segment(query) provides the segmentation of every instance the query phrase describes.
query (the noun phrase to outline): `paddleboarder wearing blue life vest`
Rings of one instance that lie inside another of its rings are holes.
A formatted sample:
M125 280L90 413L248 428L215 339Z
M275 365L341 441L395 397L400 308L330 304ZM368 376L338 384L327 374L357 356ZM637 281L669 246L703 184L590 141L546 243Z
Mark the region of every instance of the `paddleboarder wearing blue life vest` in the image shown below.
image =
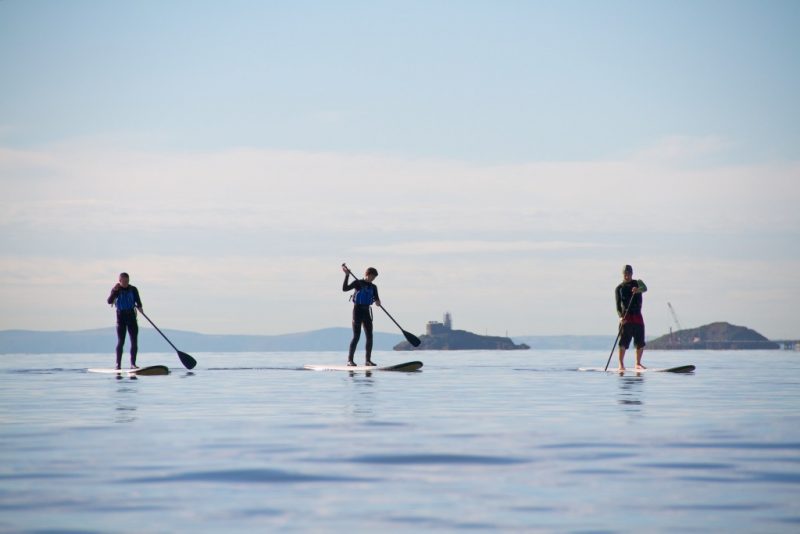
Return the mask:
M615 296L617 312L620 318L619 365L619 371L625 371L624 358L632 338L636 349L636 369L645 369L641 362L645 345L645 326L641 311L643 299L641 294L647 291L647 287L642 280L633 280L633 270L631 265L625 265L623 269L623 282L618 285L615 290Z
M129 283L129 274L124 272L119 275L119 282L113 287L110 295L107 300L108 304L116 307L117 323L116 329L118 340L116 348L116 369L120 369L124 344L127 332L130 336L130 361L132 369L137 369L136 360L138 349L138 327L136 309L142 312L142 303L137 288Z
M371 359L373 343L373 320L371 307L373 303L381 306L377 287L373 282L378 275L378 271L373 267L366 269L363 280L355 279L349 284L350 271L343 263L342 268L345 274L342 290L345 292L356 289L352 298L354 305L352 313L352 321L353 337L349 346L347 366L356 366L354 359L355 351L361 335L362 325L366 336L366 366L375 366Z

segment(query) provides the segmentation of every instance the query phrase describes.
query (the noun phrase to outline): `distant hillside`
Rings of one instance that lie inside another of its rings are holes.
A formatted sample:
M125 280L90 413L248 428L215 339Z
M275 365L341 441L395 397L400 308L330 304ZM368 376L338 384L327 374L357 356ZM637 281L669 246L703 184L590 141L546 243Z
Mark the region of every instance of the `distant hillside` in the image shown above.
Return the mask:
M165 330L165 334L183 351L210 352L346 351L352 334L351 329L342 327L279 335L211 335L179 330ZM0 331L0 354L19 353L95 353L112 352L116 343L114 327L77 331L48 331L10 330ZM614 340L614 336L596 335L572 335L568 336L514 336L516 343L538 350L609 350ZM140 330L140 351L145 352L169 352L171 348L155 330L142 326ZM400 334L375 332L375 350L390 350L404 339ZM465 345L474 348L478 345L485 350L497 350L498 346L510 348L515 343L507 337L479 336L490 340L480 345L470 342ZM444 339L421 347L433 350L449 350L433 347L443 347ZM665 348L658 339L648 342L648 348ZM363 350L363 334L359 350ZM683 348L702 348L695 346ZM422 335L422 341L428 336ZM452 346L466 346L461 344Z
M509 337L483 336L462 330L450 330L434 335L420 335L421 345L415 348L405 340L394 347L397 351L420 350L524 350L530 348L525 344L517 345Z
M328 328L308 332L279 335L211 335L179 330L163 330L166 335L180 350L188 352L260 352L283 351L346 351L352 335L351 328ZM46 331L12 330L0 331L0 354L19 353L92 353L113 352L116 344L116 336L114 327L76 331ZM141 327L139 335L140 352L167 352L173 350L154 329ZM374 350L389 350L402 339L402 335L376 332L374 342ZM363 334L359 349L363 349ZM129 346L126 340L126 351Z
M696 328L677 331L647 342L647 348L653 350L731 350L780 349L779 344L769 341L766 337L751 329L740 326L736 326L726 322L716 322Z

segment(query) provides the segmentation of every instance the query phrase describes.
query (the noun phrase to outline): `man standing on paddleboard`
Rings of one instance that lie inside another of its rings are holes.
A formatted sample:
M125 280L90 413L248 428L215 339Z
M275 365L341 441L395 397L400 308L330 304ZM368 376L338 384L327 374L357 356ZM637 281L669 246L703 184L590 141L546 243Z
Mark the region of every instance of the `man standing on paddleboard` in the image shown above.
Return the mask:
M343 263L342 268L345 274L342 290L345 292L355 289L355 294L351 297L354 304L352 315L352 321L353 337L349 347L348 366L356 366L354 355L361 334L362 324L366 335L366 366L375 366L376 364L370 360L373 344L373 322L371 306L374 303L381 307L377 286L372 283L378 275L378 271L373 266L367 269L362 280L354 279L352 283L348 283L350 275L349 269Z
M625 370L624 357L632 338L636 349L636 369L645 369L641 362L645 344L645 326L641 311L643 299L641 294L647 291L647 287L642 280L633 280L633 270L631 265L625 265L623 271L623 282L618 285L615 290L615 296L617 312L620 318L620 325L621 333L619 345L619 371Z
M137 287L129 284L129 274L124 272L119 275L119 282L113 287L110 295L107 300L108 304L116 306L117 322L116 328L118 340L116 348L116 369L120 369L123 349L127 331L130 335L131 343L130 347L131 369L137 369L136 360L138 349L138 326L136 312L136 307L142 312L142 304Z

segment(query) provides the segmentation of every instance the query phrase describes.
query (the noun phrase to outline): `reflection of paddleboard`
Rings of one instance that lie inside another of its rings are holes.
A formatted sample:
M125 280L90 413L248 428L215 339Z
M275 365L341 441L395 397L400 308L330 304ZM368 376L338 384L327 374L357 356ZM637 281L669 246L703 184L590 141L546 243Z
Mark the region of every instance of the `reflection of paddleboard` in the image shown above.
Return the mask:
M88 372L99 373L132 375L143 376L162 375L166 375L170 373L169 369L163 364L135 369L123 369L101 368L92 368L88 369Z
M361 372L380 371L389 371L410 372L419 370L423 365L423 363L419 361L413 361L389 366L357 366L335 365L304 365L304 369L319 371L357 371Z
M626 368L623 372L627 374L636 374L648 372L659 372L682 373L692 373L696 370L694 365L686 365L670 368L658 368L636 369L632 367ZM602 372L615 373L621 373L615 368L609 367L607 370L602 368L579 368L578 371Z

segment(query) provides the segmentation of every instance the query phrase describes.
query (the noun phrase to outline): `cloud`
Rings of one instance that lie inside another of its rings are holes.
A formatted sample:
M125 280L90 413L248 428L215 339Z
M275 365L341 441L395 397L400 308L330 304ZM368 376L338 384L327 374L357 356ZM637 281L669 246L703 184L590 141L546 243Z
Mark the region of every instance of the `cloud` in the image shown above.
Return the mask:
M353 249L357 252L367 254L424 255L503 253L548 252L604 248L615 246L588 242L546 241L492 241L465 240L461 241L417 241L397 243L386 245L358 246Z
M654 286L678 292L697 283L698 276L731 284L746 283L728 272L742 269L742 258L773 254L773 269L786 275L798 257L795 242L800 230L800 166L796 161L763 165L693 165L690 159L725 145L713 140L678 140L653 149L670 157L633 156L619 161L553 162L484 166L446 160L396 158L392 156L241 148L210 152L170 152L135 150L82 142L25 150L0 148L0 297L13 304L0 319L2 326L68 325L89 328L108 318L102 300L120 270L128 270L147 287L148 302L171 320L172 326L216 332L277 333L339 324L343 311L338 266L344 260L355 269L378 265L382 291L393 312L421 325L450 308L465 327L524 333L595 333L605 331L609 288L614 286L623 262L663 280ZM744 309L738 298L765 314L757 294L727 292L714 308ZM42 312L42 302L65 302L60 313ZM790 316L791 304L781 301L780 317ZM800 288L792 286L786 292L796 300ZM742 270L757 278L757 267ZM752 246L769 238L770 247ZM714 260L717 267L698 270ZM713 286L723 294L726 284Z
M796 164L677 168L637 156L624 161L570 162L542 162L501 166L477 166L445 160L405 160L387 156L265 150L244 148L205 153L135 151L79 144L24 151L6 149L0 152L1 225L17 228L33 227L89 232L99 227L126 230L204 229L279 233L285 231L330 234L377 232L383 238L404 232L433 234L460 241L503 235L502 241L519 241L525 234L553 232L596 234L635 229L642 232L736 232L782 228L797 229L800 219L793 200L800 191L800 167ZM714 146L714 141L700 140L699 147ZM682 148L688 141L672 143Z
M726 155L734 148L732 144L724 139L717 136L691 137L686 136L671 136L661 140L652 146L643 149L633 154L632 158L640 161L647 162L657 161L663 163L673 162L685 165L690 165L711 156Z

